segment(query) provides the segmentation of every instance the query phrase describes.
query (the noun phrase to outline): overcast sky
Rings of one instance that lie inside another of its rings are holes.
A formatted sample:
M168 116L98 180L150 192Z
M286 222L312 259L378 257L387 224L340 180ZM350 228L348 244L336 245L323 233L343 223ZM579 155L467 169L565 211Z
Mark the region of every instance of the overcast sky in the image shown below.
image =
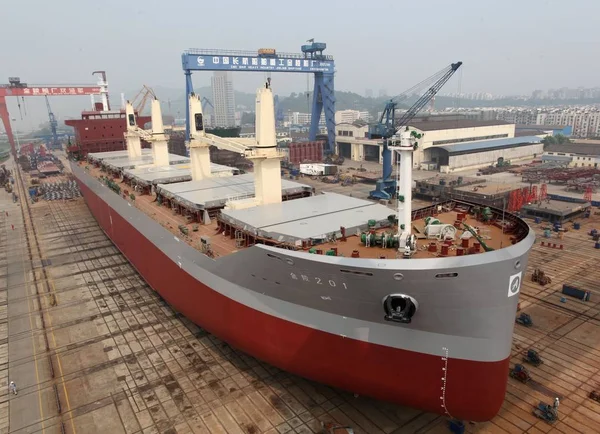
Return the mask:
M92 70L106 70L113 101L118 102L120 93L141 88L142 84L185 89L180 57L185 48L215 48L249 50L268 47L287 52L300 52L300 46L309 38L328 43L326 52L336 59L336 90L350 90L364 95L365 89L384 89L393 96L455 61L463 60L462 72L450 81L441 92L490 92L496 94L528 94L535 89L600 85L598 70L600 46L598 27L600 2L595 0L546 1L538 0L432 0L424 1L380 0L375 2L347 0L262 1L234 0L222 1L162 0L129 1L105 0L22 0L3 2L0 29L0 83L6 83L9 76L20 76L23 82L56 84L93 83ZM273 75L273 89L281 95L307 90L306 75L281 73ZM43 98L30 98L27 103L28 115L17 127L27 129L46 119ZM264 81L263 73L238 73L233 76L236 90L252 92ZM74 101L60 102L68 97L54 97L51 101L58 118L77 115L71 108ZM199 86L210 84L210 73L194 73L194 85ZM9 105L12 117L21 118L14 100ZM89 97L69 97L81 102L81 109L89 106Z

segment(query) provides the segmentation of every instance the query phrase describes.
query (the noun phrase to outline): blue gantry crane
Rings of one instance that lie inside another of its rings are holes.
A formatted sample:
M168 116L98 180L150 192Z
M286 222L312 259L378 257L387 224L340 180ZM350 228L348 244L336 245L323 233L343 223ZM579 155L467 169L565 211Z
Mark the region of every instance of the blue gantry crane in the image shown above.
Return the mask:
M402 127L406 127L411 120L415 117L417 113L429 103L443 86L452 76L462 64L462 62L457 62L452 64L426 79L394 98L388 101L378 123L369 127L368 138L373 139L383 139L382 157L383 169L382 178L377 181L375 190L370 192L370 197L378 199L390 199L395 195L397 184L396 179L392 177L393 168L392 163L392 152L389 146L389 141ZM395 114L399 102L408 98L426 87L428 87L425 93L396 121Z
M51 108L48 97L46 95L45 98L49 119L49 123L51 131L51 139L48 143L48 149L63 149L58 138L57 129L58 124L56 120L55 116L52 111Z
M307 44L301 46L301 53L284 53L277 51L273 48L262 48L255 51L247 51L208 49L187 49L182 55L182 66L186 79L186 100L193 91L192 71L224 71L247 72L286 72L314 74L314 85L309 140L314 141L319 133L319 122L322 112L325 116L327 131L327 145L326 150L328 154L333 154L335 147L335 104L334 81L335 66L333 56L323 53L327 44L309 39ZM189 108L186 104L186 140L189 140Z

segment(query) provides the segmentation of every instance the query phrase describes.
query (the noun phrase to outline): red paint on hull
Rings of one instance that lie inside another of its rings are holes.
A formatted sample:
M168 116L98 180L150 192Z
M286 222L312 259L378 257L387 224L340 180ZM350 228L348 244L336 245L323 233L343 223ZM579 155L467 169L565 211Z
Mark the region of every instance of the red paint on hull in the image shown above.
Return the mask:
M338 336L286 321L257 311L224 296L206 286L181 269L131 225L84 185L80 183L83 194L94 216L108 235L152 288L160 293L163 298L188 318L236 348L289 372L326 384L363 395L444 415L442 404L442 382L444 362L441 357L402 350ZM451 416L462 420L485 421L494 417L501 407L506 389L509 359L492 363L471 361L449 358L444 402Z

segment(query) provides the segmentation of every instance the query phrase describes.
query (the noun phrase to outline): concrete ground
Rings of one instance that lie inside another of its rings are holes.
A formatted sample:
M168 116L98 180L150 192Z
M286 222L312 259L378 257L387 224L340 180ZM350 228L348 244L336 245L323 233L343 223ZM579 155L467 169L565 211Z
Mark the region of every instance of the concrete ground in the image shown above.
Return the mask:
M529 183L525 183L521 182L521 176L513 174L509 172L501 172L496 174L481 176L489 182L504 184L518 185L522 187L529 187ZM554 184L547 184L547 190L549 194L554 194L582 199L584 194L566 190L566 186ZM382 168L381 164L370 162L358 162L345 160L342 171L349 167L357 168L361 166L370 171L381 172ZM413 180L420 180L434 177L440 173L436 171L413 170ZM452 173L455 175L470 177L476 177L479 169L473 169ZM592 195L593 200L600 201L600 190ZM523 161L518 163L523 165L532 161Z
M357 434L412 433L416 429L430 430L445 424L443 417L362 398L296 377L239 352L174 312L142 279L101 230L82 200L13 204L9 194L1 190L0 206L10 214L0 216L3 249L0 261L0 360L0 378L6 386L9 377L20 387L18 396L8 395L7 386L0 397L0 433L177 433L266 434L289 433L307 434L321 432L321 422L335 421L353 426ZM8 316L8 323L2 321L1 315Z
M356 434L448 433L446 418L358 396L299 378L241 353L193 324L171 309L142 279L101 230L82 200L13 204L9 194L0 189L0 354L0 429L0 433L203 433L240 434L319 433L321 421L333 421L352 426ZM586 234L590 227L599 227L600 216L593 215L581 230L566 233L564 251L535 245L527 275L536 267L543 267L554 281L545 288L524 280L521 297L523 310L531 313L536 325L531 330L517 326L512 361L519 362L522 350L535 345L547 363L532 370L536 380L566 396L560 408L561 420L555 427L533 417L530 410L540 401L552 399L532 387L509 380L507 398L499 415L491 423L466 425L469 433L600 432L599 406L585 395L597 385L591 380L600 368L598 333L599 302L560 301L559 291L563 282L592 289L597 299L599 273L593 266L600 252ZM9 395L6 387L9 377L19 385L19 396ZM572 319L568 326L557 322L559 313ZM357 194L365 194L371 186L354 187ZM536 226L538 235L544 231Z
M48 361L42 355L45 350L45 344L39 333L41 320L39 313L40 305L36 295L36 287L32 280L32 266L29 256L26 231L24 225L19 202L13 203L11 195L2 189L0 193L0 243L2 247L0 254L0 384L0 432L7 432L10 423L10 432L36 432L43 428L49 414L54 414L53 389L46 384L48 377ZM18 395L8 394L8 381L14 381L18 389Z

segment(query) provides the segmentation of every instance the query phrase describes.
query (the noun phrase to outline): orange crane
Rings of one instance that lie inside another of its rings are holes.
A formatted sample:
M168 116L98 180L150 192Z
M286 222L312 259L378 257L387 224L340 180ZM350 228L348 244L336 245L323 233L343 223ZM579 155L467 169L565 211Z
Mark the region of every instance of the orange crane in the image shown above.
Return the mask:
M146 105L147 101L153 99L157 99L154 91L149 87L144 84L142 88L131 102L134 107L134 111L141 115Z
M9 83L0 85L0 117L4 126L11 148L12 153L15 159L17 158L14 138L10 122L10 117L6 102L6 97L13 97L22 98L32 96L70 96L93 95L102 94L102 86L98 85L83 85L79 84L61 85L30 85L21 82L19 77L9 77ZM103 85L107 82L104 80Z

